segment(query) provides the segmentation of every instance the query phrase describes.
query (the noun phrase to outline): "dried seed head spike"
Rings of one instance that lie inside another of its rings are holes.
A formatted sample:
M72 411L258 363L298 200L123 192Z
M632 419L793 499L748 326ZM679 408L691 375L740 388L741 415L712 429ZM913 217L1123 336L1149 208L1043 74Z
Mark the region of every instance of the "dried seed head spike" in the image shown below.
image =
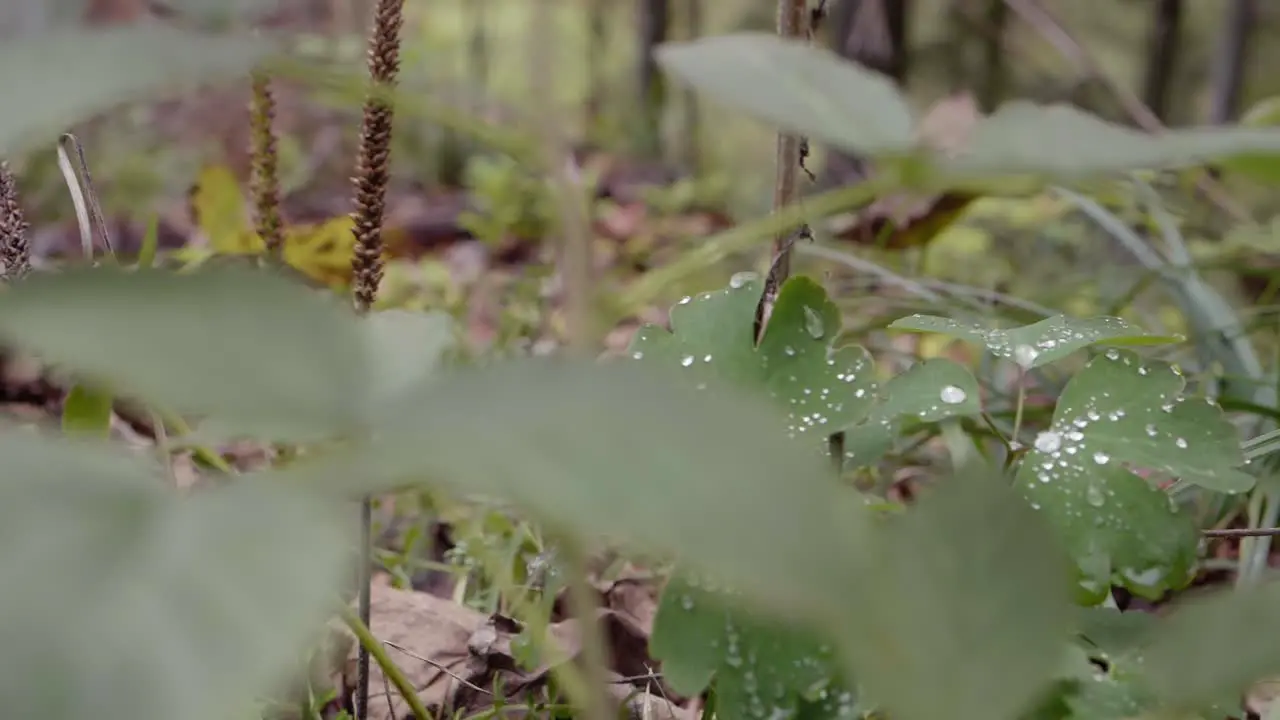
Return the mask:
M263 241L269 256L278 258L283 250L283 226L281 218L277 142L274 130L275 110L275 101L268 76L260 70L254 72L252 78L252 97L250 109L251 139L251 191L254 203L256 231Z
M393 115L391 100L383 93L395 83L399 68L400 32L403 21L403 0L378 0L368 48L368 63L372 87L364 105L358 160L354 179L355 193L355 208L352 215L356 243L353 258L353 286L354 300L358 310L365 311L373 304L382 274L383 244L381 234L386 192L389 181L389 160Z
M27 235L29 227L19 202L16 181L7 163L0 160L0 258L3 262L3 277L7 280L16 280L26 275L31 269L30 247Z
M353 301L358 312L367 312L375 300L383 269L383 244L381 233L389 175L390 143L393 119L392 100L383 93L394 85L399 68L400 33L403 22L403 0L377 0L368 48L368 61L371 87L365 101L356 169L353 180L355 199L352 215L355 246L352 260L353 280ZM359 588L358 607L360 620L368 627L371 619L372 527L372 500L366 496L360 505L361 539L358 573ZM357 654L357 687L355 695L355 715L358 720L367 720L369 703L369 652L362 643Z

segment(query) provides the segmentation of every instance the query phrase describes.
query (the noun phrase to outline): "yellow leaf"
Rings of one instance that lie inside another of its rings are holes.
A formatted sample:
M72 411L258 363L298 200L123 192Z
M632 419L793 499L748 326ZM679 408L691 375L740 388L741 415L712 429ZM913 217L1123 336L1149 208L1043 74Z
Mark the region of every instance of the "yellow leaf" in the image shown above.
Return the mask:
M265 253L265 243L257 234L250 221L248 206L231 170L225 166L212 164L202 170L191 192L191 211L199 227L208 240L208 248L184 248L173 254L181 261L198 264L211 255L261 255ZM350 286L354 248L353 221L347 216L340 216L318 223L287 226L284 230L282 259L288 265L311 279L331 288L340 290ZM389 228L384 231L383 241L390 250L383 255L395 255L393 249L404 243L407 237L403 230Z
M353 223L349 217L342 216L316 224L292 226L285 231L283 256L286 263L311 278L331 287L340 288L349 284L354 246Z
M219 253L237 254L246 252L245 233L252 235L245 199L231 170L223 165L209 164L201 170L191 193L191 211L197 225L205 236L211 249Z

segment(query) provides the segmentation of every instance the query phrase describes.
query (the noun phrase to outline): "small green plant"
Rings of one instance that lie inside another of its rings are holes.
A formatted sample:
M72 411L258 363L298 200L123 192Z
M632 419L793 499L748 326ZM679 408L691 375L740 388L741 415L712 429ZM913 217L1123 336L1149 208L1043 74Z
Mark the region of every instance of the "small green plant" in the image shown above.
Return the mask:
M499 245L513 238L543 238L555 222L555 201L546 181L529 172L512 157L504 155L477 155L468 161L465 174L466 185L471 191L477 207L464 212L459 222L477 238L492 245Z

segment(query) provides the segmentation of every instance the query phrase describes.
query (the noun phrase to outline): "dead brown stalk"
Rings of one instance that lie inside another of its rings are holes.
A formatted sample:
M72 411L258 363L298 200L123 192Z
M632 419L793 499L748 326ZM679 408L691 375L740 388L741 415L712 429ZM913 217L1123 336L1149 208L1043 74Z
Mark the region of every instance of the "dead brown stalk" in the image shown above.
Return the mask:
M779 133L776 142L776 169L773 206L775 212L794 203L799 196L799 176L808 153L808 140L795 134ZM807 225L798 233L779 233L773 238L770 266L756 314L755 325L755 339L759 343L781 286L790 275L791 251L797 235L807 235ZM778 0L777 19L777 32L780 37L799 40L811 40L816 25L825 13L825 0L821 0L816 8L811 9L807 0Z

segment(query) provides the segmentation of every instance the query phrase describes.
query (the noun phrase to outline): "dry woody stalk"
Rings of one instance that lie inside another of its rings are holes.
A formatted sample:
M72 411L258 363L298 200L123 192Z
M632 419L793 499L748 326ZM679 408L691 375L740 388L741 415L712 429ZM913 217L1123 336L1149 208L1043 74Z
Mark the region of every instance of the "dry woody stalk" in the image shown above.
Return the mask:
M277 142L274 130L276 109L275 100L268 77L263 71L256 71L252 78L252 97L250 109L251 137L251 190L255 207L256 231L263 241L269 256L279 258L283 249L283 225L280 209L280 191Z
M3 277L7 280L20 279L31 271L30 247L28 237L29 225L26 221L19 201L17 187L15 178L6 162L0 161L0 261L3 261Z

